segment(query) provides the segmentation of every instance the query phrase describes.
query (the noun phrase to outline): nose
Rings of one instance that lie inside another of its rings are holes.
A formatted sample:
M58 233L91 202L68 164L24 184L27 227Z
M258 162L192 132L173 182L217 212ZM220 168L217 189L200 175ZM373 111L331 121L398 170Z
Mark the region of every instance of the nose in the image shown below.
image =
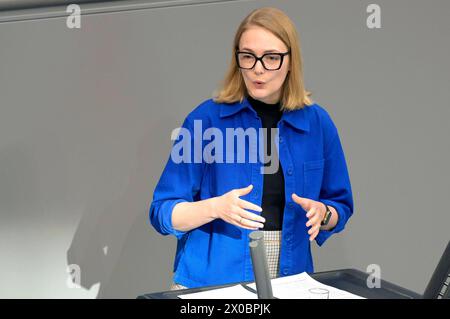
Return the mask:
M265 69L264 68L262 64L262 61L260 60L258 61L257 61L254 67L254 71L259 74L264 72Z

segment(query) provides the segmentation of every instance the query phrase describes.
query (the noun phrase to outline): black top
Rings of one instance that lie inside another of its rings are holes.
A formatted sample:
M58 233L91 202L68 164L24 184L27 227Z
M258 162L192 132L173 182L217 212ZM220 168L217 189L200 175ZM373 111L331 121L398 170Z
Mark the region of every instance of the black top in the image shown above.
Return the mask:
M261 215L266 219L263 230L282 230L283 216L285 202L284 176L277 152L272 157L271 155L271 145L274 137L271 133L271 128L277 128L277 125L282 115L282 111L280 109L280 103L272 104L267 104L261 101L253 99L251 96L247 96L248 101L261 119L262 127L267 129L267 134L266 143L264 151L265 157L270 156L273 162L275 159L278 163L278 169L274 174L269 171L264 175L262 204L261 206L263 210ZM265 171L269 167L272 171L277 167L274 163L266 162L269 160L266 157Z

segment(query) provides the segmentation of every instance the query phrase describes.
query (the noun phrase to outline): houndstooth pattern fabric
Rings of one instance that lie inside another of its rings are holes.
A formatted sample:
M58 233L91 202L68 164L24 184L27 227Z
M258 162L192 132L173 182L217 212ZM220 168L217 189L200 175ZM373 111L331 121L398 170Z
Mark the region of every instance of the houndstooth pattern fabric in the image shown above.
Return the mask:
M278 277L279 271L279 259L280 255L281 237L281 231L263 231L264 235L264 242L269 273L271 279Z
M281 230L277 231L263 231L264 239L263 237L266 253L267 261L268 265L269 275L271 279L278 277L279 269L279 261L281 241ZM170 290L174 290L189 289L182 285L176 283L172 283L170 289Z

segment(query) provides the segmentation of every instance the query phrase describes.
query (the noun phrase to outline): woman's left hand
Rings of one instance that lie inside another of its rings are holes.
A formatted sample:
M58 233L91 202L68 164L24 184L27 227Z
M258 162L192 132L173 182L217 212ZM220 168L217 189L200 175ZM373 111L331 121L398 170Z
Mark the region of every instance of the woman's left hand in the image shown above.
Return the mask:
M292 194L292 198L294 202L298 204L307 212L306 217L308 218L308 222L306 224L307 227L311 227L308 232L310 236L309 240L312 241L316 238L320 230L322 220L324 219L326 212L326 208L323 203L306 198L300 197L296 194Z

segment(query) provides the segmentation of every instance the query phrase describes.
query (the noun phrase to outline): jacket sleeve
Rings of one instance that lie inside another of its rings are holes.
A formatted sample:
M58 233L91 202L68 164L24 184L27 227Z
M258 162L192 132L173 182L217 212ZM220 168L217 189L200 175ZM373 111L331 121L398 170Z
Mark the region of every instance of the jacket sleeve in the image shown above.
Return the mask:
M163 235L167 235L171 234L180 239L186 232L175 230L172 225L172 212L175 205L181 202L190 202L195 201L196 196L199 192L204 168L204 163L201 159L202 150L195 152L195 147L199 147L194 142L194 127L190 119L186 118L178 134L177 138L173 143L170 156L153 193L153 199L149 211L150 222L157 232ZM201 135L200 138L198 143L202 143Z
M353 213L353 201L351 185L344 154L337 130L333 125L333 136L325 146L325 153L324 172L322 186L319 198L319 201L335 208L339 216L337 225L332 229L327 231L321 230L317 236L316 241L319 246L322 246L323 244L332 234L341 232L344 228L347 222Z

